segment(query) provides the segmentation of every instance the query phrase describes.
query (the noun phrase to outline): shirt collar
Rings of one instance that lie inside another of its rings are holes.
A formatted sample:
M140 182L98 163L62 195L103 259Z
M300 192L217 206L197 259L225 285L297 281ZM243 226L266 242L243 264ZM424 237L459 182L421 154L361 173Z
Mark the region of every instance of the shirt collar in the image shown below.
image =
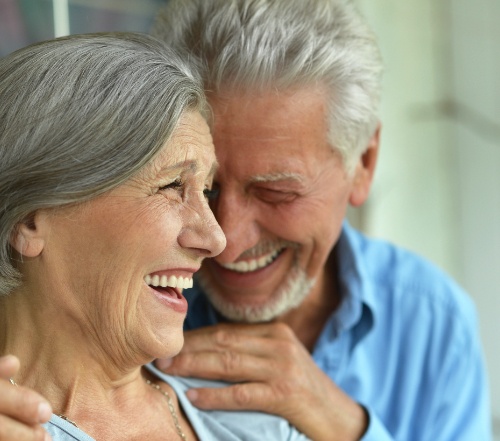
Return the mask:
M320 338L333 339L343 331L353 329L354 338L353 345L365 336L372 329L376 304L373 287L370 281L369 273L364 262L360 257L363 245L362 235L350 226L348 222L344 221L341 233L333 252L336 253L336 259L337 268L331 269L338 272L338 282L342 298L340 305L332 315ZM195 282L195 288L185 292L189 305L189 311L185 325L185 329L192 329L213 324L224 321L215 310L205 296L201 295L201 291Z
M357 339L361 339L369 332L372 327L377 304L367 268L364 261L360 258L363 242L362 236L350 226L348 222L344 221L341 233L333 252L336 253L336 267L341 298L341 303L332 316L333 333L337 335L343 331L352 329Z

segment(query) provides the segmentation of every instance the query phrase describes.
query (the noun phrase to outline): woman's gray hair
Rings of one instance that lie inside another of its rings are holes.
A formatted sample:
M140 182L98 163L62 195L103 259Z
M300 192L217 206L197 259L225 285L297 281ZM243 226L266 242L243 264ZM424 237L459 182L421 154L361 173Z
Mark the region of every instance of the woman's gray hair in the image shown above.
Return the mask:
M365 149L378 124L378 112L382 66L379 51L374 35L350 1L346 0L171 0L158 14L152 29L152 34L173 46L181 48L200 58L208 68L204 74L205 88L219 92L232 85L248 88L284 88L309 84L324 84L329 90L329 136L331 145L341 153L349 170Z
M0 60L0 295L9 294L20 282L20 275L13 265L13 256L9 241L18 224L29 218L36 210L87 201L120 185L134 175L159 152L171 135L183 113L190 110L206 111L206 103L199 74L163 43L148 35L127 33L106 33L71 36L35 44L19 50Z

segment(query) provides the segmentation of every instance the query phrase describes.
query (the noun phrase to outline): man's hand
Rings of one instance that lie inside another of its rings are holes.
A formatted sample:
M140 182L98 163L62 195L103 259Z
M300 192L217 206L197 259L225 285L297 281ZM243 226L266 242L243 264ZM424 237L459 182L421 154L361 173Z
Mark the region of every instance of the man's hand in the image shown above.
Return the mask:
M50 437L40 424L46 422L50 419L52 412L51 408L48 402L35 392L29 389L22 387L18 387L10 383L9 378L14 377L19 370L19 361L16 357L8 355L0 358L0 441L50 441Z
M363 408L352 400L331 381L329 377L318 368L309 353L286 324L278 323L257 325L223 324L203 328L185 333L185 344L180 354L171 360L157 360L157 366L168 374L222 380L237 383L222 389L201 388L188 391L188 396L196 407L204 409L242 410L257 410L282 416L314 441L359 440L366 429L368 423L366 413Z

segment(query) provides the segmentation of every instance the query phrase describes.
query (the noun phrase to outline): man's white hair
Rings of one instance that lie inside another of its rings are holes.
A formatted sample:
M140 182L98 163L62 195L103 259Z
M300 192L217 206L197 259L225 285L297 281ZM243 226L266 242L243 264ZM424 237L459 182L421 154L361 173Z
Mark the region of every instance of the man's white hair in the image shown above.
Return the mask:
M378 112L382 64L375 37L351 1L345 0L170 0L157 16L151 33L205 65L204 81L206 89L217 93L231 86L265 90L270 88L280 90L290 87L315 84L326 86L329 112L329 137L332 147L339 151L343 158L348 172L352 170L359 157L365 150L378 124Z

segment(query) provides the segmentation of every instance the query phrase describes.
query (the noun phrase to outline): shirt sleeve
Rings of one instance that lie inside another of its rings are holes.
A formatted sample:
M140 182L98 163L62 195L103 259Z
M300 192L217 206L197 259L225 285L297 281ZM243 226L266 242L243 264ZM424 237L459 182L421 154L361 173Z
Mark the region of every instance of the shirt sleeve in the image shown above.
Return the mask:
M369 417L369 425L367 430L363 436L360 441L393 441L394 439L391 435L387 430L382 422L375 414L372 409L365 406L363 406Z
M361 441L387 441L404 439L404 441L468 441L472 440L491 441L492 437L488 384L479 335L476 324L475 316L473 312L461 322L459 328L448 334L448 339L443 339L441 346L441 356L434 358L441 363L439 376L430 380L422 373L421 387L432 390L432 399L426 402L426 407L413 422L413 429L403 435L390 433L382 421L371 408L364 406L369 416L369 426ZM404 407L405 403L401 401L400 406Z
M470 320L466 322L468 331L460 344L455 345L447 357L443 359L443 366L436 391L435 398L431 404L428 432L426 433L425 440L454 441L481 440L488 441L492 440L492 431L490 414L489 391L486 372L475 315L471 313Z

